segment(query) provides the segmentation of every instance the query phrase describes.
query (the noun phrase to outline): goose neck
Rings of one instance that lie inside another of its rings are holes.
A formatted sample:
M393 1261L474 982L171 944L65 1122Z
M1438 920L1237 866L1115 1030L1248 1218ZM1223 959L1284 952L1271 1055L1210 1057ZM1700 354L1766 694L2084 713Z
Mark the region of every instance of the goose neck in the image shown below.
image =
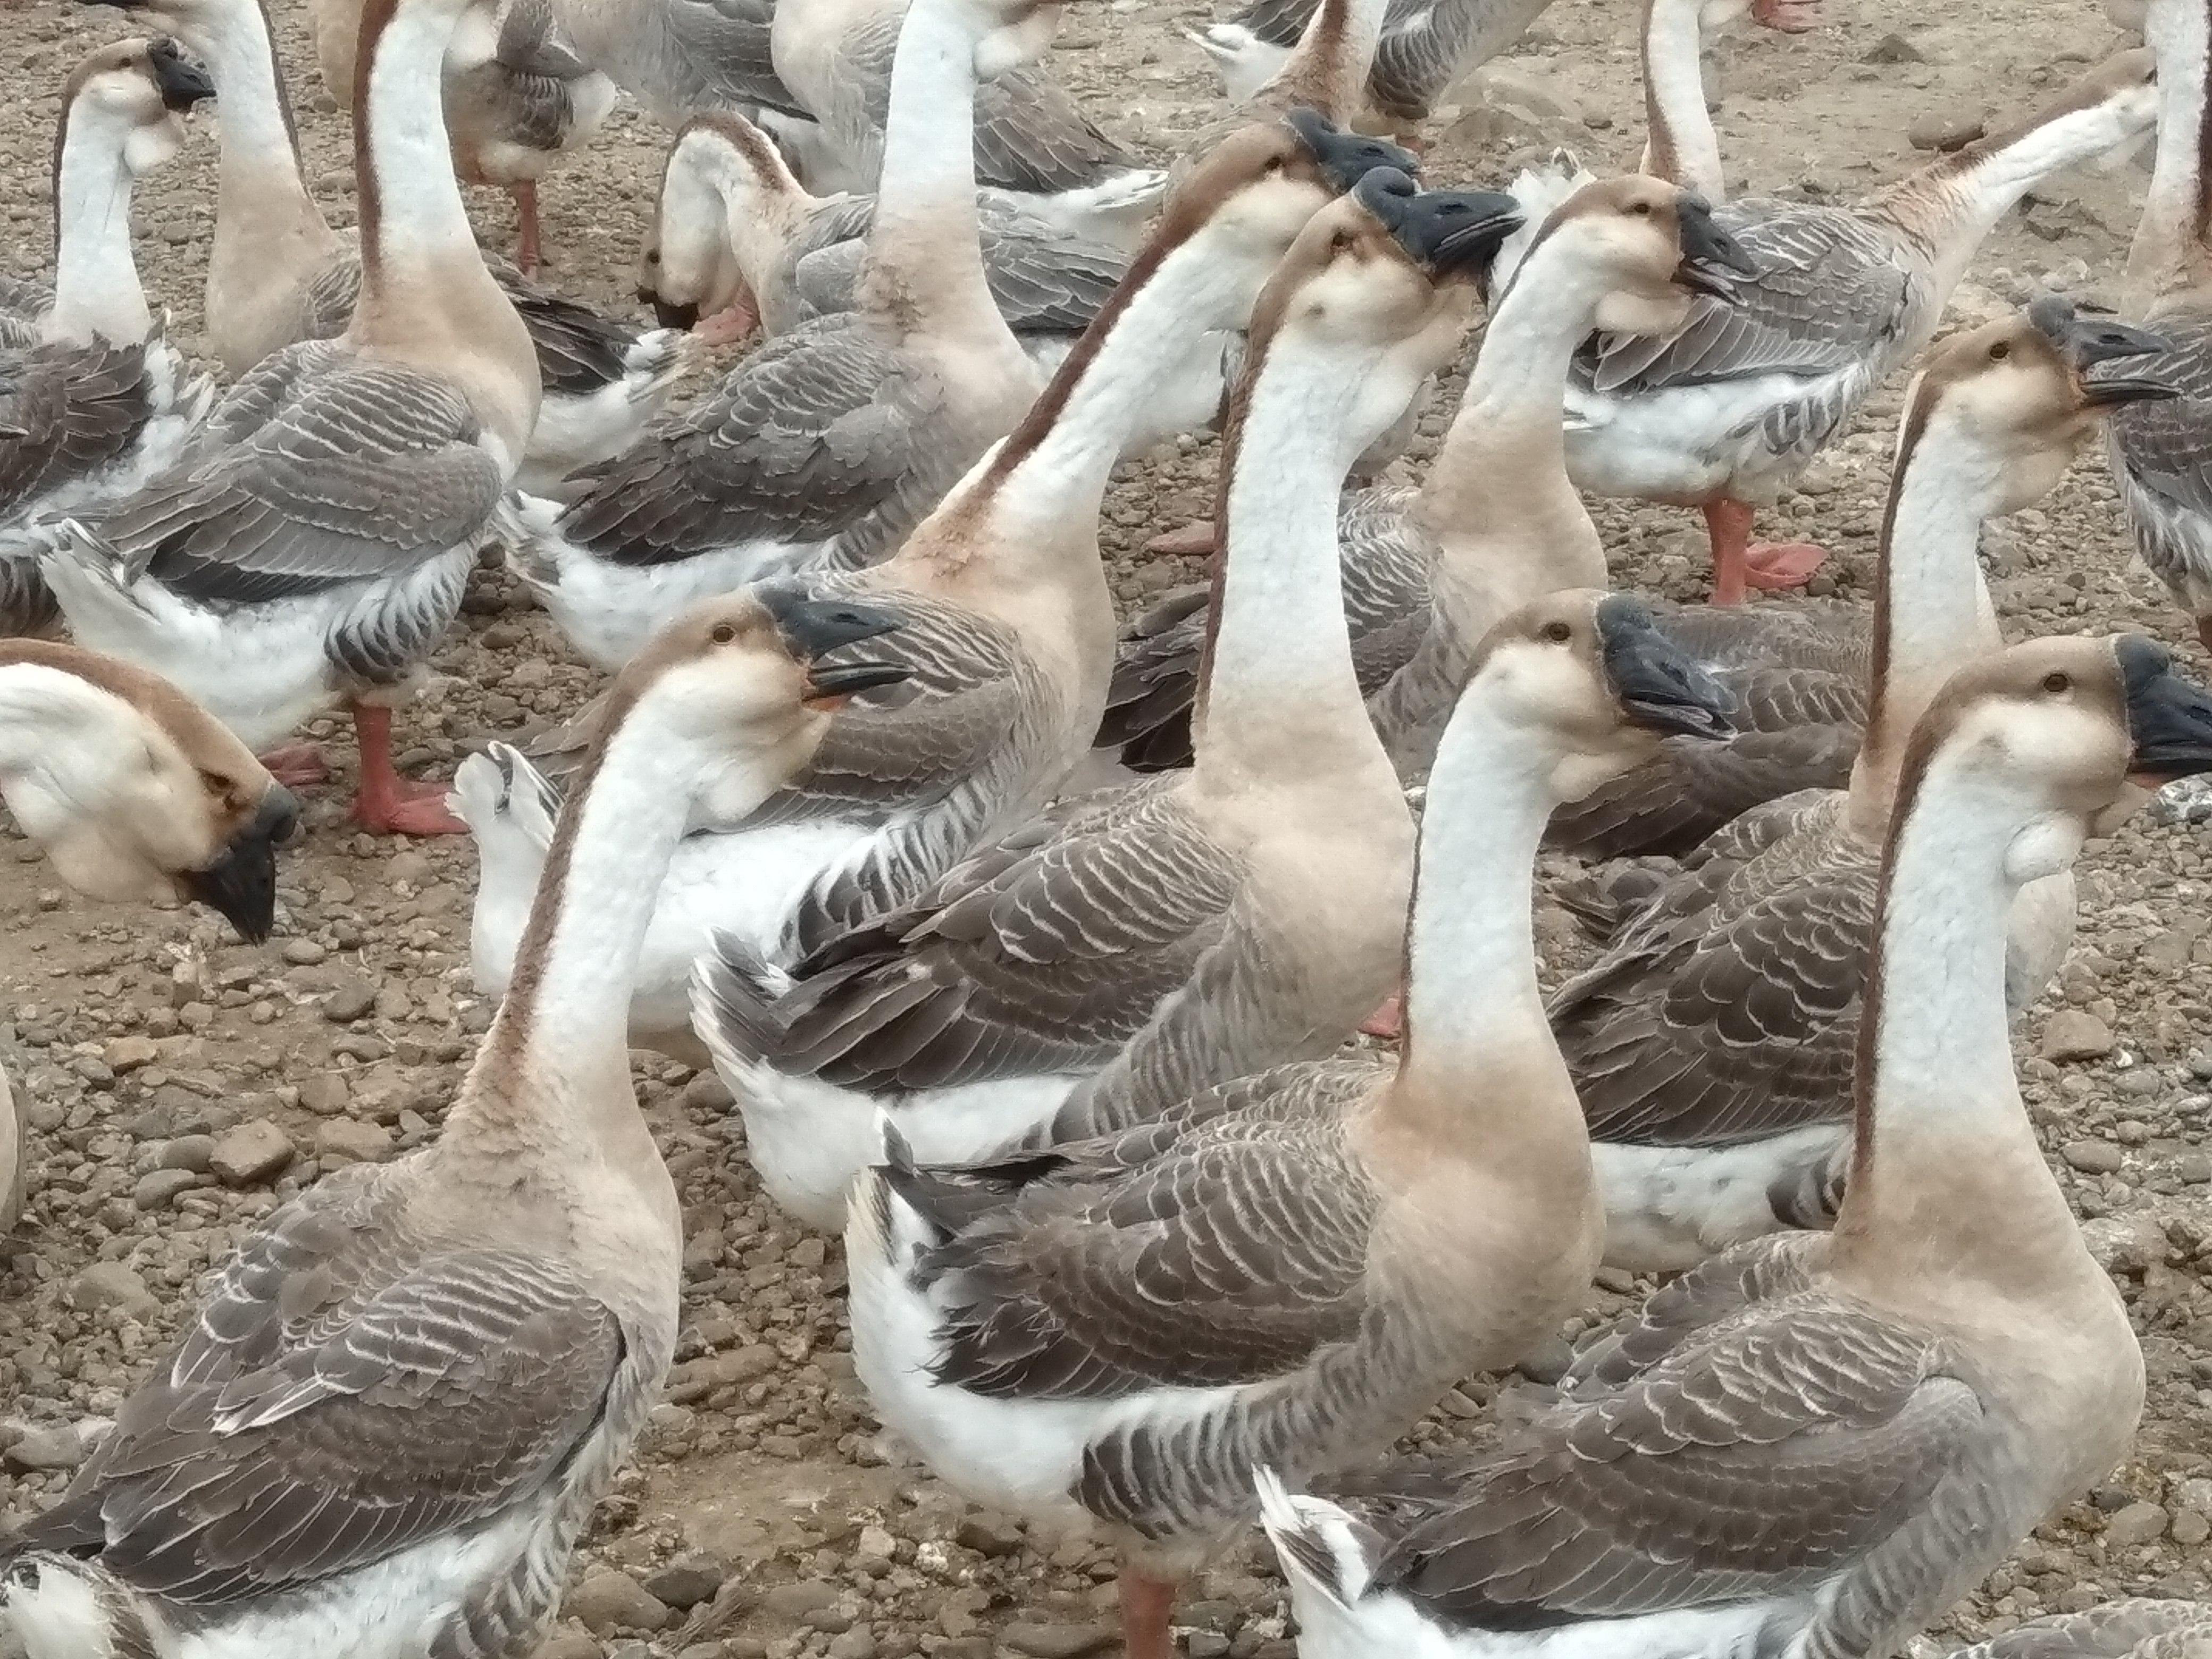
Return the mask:
M1869 823L1887 819L1907 738L1945 681L1966 663L2002 643L1978 557L1979 529L2004 483L2005 456L1939 405L1929 410L1916 396L1900 432L1880 544L1867 734L1852 776L1853 808Z
M1272 102L1309 102L1340 125L1348 125L1364 113L1367 102L1367 83L1381 39L1389 0L1323 0L1309 20L1291 55L1277 76L1278 95Z
M763 177L753 164L741 158L723 143L708 144L696 162L720 208L725 234L748 283L757 295L781 267L799 225L822 204L786 171L779 177ZM764 140L763 149L773 151Z
M42 321L41 332L46 339L85 343L100 337L116 344L134 344L148 337L154 325L137 271L131 242L131 209L133 177L125 153L129 133L113 114L80 107L70 112L57 159L55 189L56 273L53 308Z
M325 248L336 243L301 174L295 129L266 14L258 0L229 0L210 12L207 24L180 19L177 33L183 43L204 62L219 90L216 109L219 154L216 240L210 282L216 281L218 269L234 259L266 260L270 239L292 237ZM268 281L269 270L257 263L256 269L241 269L239 280L255 284Z
M2209 54L2212 56L2212 26L2199 0L2158 1L2146 16L2146 33L2158 66L2159 106L2153 173L2142 214L2130 250L2124 281L2128 305L2137 315L2147 310L2152 301L2178 289L2212 284L2212 251L2206 247L2207 228L2212 228L2212 200L2207 198L2206 146L2212 143L2212 131L2205 124Z
M1641 45L1647 118L1647 140L1639 171L1700 192L1714 204L1724 199L1725 185L1717 136L1705 99L1700 59L1702 0L1647 0Z

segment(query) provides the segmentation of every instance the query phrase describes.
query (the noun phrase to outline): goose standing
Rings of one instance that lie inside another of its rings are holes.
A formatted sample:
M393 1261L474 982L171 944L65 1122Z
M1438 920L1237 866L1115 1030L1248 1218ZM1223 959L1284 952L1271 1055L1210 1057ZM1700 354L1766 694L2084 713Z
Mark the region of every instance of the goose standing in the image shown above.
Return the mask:
M2212 35L2205 0L2155 0L2144 14L2145 37L2157 58L2160 104L2153 179L2127 263L2130 309L2173 343L2172 368L2184 395L2172 402L2125 410L2114 419L2108 442L2111 467L2138 551L2188 614L2207 648L2212 650L2212 248L2207 242L2212 173L2204 153L2208 69Z
M435 94L445 44L468 0L371 0L364 16L354 138L363 258L361 295L344 335L286 347L231 387L188 459L153 479L135 497L58 535L41 567L77 640L164 674L260 750L331 702L349 702L361 756L354 815L368 827L415 835L460 830L443 805L444 787L401 780L391 759L391 710L422 676L422 664L458 613L464 584L537 419L540 383L529 333L480 258L451 168ZM315 766L288 752L284 767L312 774Z
M52 289L29 283L0 282L0 638L46 631L58 614L38 568L33 524L129 495L179 455L214 399L213 388L157 331L139 280L131 243L130 203L135 180L171 160L184 143L183 115L215 89L204 74L179 57L173 40L131 39L98 47L75 68L64 88L54 177L55 277Z
M268 19L258 0L101 0L161 24L209 67L217 88L220 155L216 216L204 302L208 347L234 377L241 377L285 345L337 337L349 327L362 284L358 242L327 226L303 178L290 107ZM538 362L543 398L518 476L523 486L540 494L554 491L571 471L617 453L638 435L690 361L692 349L678 332L641 331L543 289L501 262L493 271L528 330Z
M1881 854L1914 722L1952 672L2001 643L1976 555L1981 520L2044 494L2118 402L2162 394L2154 337L2056 307L1956 336L1933 352L1908 395L1884 520L1865 732L1847 789L1787 795L1736 820L1654 894L1598 963L1560 988L1551 1005L1551 1020L1586 1110L1608 1212L1607 1261L1642 1271L1686 1267L1714 1251L1784 1226L1822 1224L1832 1211L1850 1148L1849 1082L1867 978ZM2021 891L2007 992L2015 1010L2032 1001L2064 954L2074 921L2071 877L2063 873ZM2148 363L2148 372L2087 381L2090 368L2118 356Z
M1968 666L1947 684L1911 738L1881 886L1869 1028L1857 1072L1854 1171L1836 1230L1747 1243L1664 1288L1571 1370L1560 1398L1488 1452L1433 1466L1401 1464L1350 1484L1345 1507L1266 1486L1267 1523L1290 1579L1307 1659L1463 1659L1528 1651L1533 1630L1558 1659L1635 1652L1703 1659L1753 1651L1884 1656L1970 1588L2048 1515L2104 1475L2127 1450L2143 1402L2143 1359L2116 1287L2087 1249L2026 1114L2014 1079L2005 1004L2008 918L2023 882L2064 872L2081 845L2141 800L2130 781L2212 768L2212 696L2173 677L2165 652L2141 636L2033 641Z
M276 849L297 823L297 803L225 726L157 676L80 647L52 641L0 640L0 795L24 833L46 854L62 880L82 893L112 901L171 896L206 904L229 921L242 939L257 944L268 937L274 922Z
M340 1169L275 1212L229 1261L175 1351L131 1396L65 1495L0 1550L0 1612L35 1659L343 1652L349 1659L417 1659L428 1653L519 1659L535 1651L554 1618L572 1547L642 1430L676 1346L683 1244L677 1197L629 1082L625 1016L650 897L694 808L745 811L801 763L825 723L813 705L895 674L879 665L819 665L821 653L882 632L888 618L767 592L720 600L676 624L626 673L540 884L517 975L434 1143L392 1163ZM434 75L444 29L416 27L423 70ZM390 50L422 0L403 0Z
M822 198L807 191L769 137L739 114L712 111L694 117L679 134L665 168L655 220L641 264L640 297L654 306L659 320L718 341L741 338L757 324L774 337L815 317L853 309L858 301L876 200L872 194ZM1116 247L1065 234L996 192L984 191L978 202L981 256L992 298L1027 355L1046 373L1057 367L1128 269L1129 255Z
M1413 856L1413 827L1399 784L1364 714L1334 584L1334 505L1346 471L1425 378L1455 355L1474 297L1470 276L1519 222L1510 197L1478 192L1415 193L1411 179L1387 169L1368 174L1340 217L1390 225L1416 210L1453 227L1431 257L1437 315L1334 401L1299 404L1296 376L1257 385L1249 356L1224 447L1222 619L1207 663L1207 722L1194 769L1114 797L1078 798L979 850L911 903L827 945L784 975L724 944L700 965L693 1022L745 1115L747 1151L773 1199L813 1225L840 1226L852 1177L878 1155L885 1113L914 1156L934 1164L994 1156L1040 1134L1054 1142L1119 1129L1218 1082L1336 1049L1392 983L1401 954Z
M896 647L915 672L907 688L842 709L813 765L751 820L690 837L671 868L635 1011L641 1042L692 1044L686 992L693 963L725 931L750 954L779 966L794 962L829 937L914 898L982 838L1006 833L1042 806L1081 753L1102 708L1112 652L1113 614L1097 545L1099 507L1115 459L1204 340L1243 324L1268 273L1310 216L1370 170L1411 162L1397 147L1338 132L1315 117L1243 128L1193 169L1131 273L1021 423L885 562L856 573L819 573L807 583L823 595L850 593L897 610L905 622ZM526 827L509 820L538 799L536 781L486 776L497 763L471 757L456 781L462 810L471 812L485 868L474 921L478 968L501 969L515 926L499 897L522 884L492 861L538 856Z
M1753 503L1768 500L1840 432L1873 389L1929 343L1949 296L1985 234L2035 184L2066 167L2108 151L2148 130L2159 101L2148 52L2138 49L2106 59L2023 122L1947 155L1850 207L1834 207L1768 198L1739 198L1716 210L1719 223L1747 250L1759 272L1738 283L1731 304L1701 303L1673 333L1626 340L1600 337L1578 357L1568 401L1568 471L1583 492L1700 506L1714 550L1716 603L1741 603L1748 588L1802 586L1825 556L1809 544L1750 545ZM1687 158L1718 155L1699 82L1696 47L1698 0L1647 0L1646 46L1650 166L1692 183L1705 167Z

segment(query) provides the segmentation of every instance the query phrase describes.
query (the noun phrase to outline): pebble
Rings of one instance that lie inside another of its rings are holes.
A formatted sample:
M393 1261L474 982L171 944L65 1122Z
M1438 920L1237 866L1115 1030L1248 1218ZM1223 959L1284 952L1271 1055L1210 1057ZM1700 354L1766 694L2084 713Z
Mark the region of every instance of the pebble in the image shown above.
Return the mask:
M314 965L326 959L327 952L320 944L310 939L297 938L286 940L281 952L284 961L294 965Z
M9 1468L18 1472L53 1472L74 1469L83 1461L86 1449L76 1429L67 1425L30 1429L5 1450L0 1460Z
M197 1174L209 1171L216 1146L215 1137L205 1133L191 1133L179 1136L167 1142L157 1155L156 1168L166 1170L187 1170Z
M121 1261L97 1261L80 1271L70 1282L70 1300L79 1310L115 1309L136 1317L145 1317L158 1310L160 1303L137 1273Z
M656 1632L666 1626L672 1616L669 1607L628 1575L612 1568L591 1569L563 1598L562 1613L580 1621L593 1634L603 1637L617 1629L640 1629Z
M2058 1011L2045 1022L2039 1051L2042 1058L2056 1061L2100 1059L2110 1054L2117 1045L2115 1036L2105 1020L2084 1010L2069 1008Z
M2143 1501L2132 1503L2112 1516L2107 1522L2104 1534L2109 1546L2127 1547L2152 1543L2165 1535L2169 1518L2160 1504Z
M200 1176L191 1170L156 1169L140 1177L133 1188L133 1204L140 1211L150 1211L170 1204L182 1193L199 1185Z
M149 1066L158 1056L159 1051L153 1038L136 1034L113 1039L106 1044L102 1053L104 1062L115 1074L121 1075Z
M350 1086L342 1074L333 1072L310 1074L299 1084L300 1103L307 1110L323 1115L335 1115L344 1110L350 1098Z
M1890 65L1927 62L1925 54L1902 35L1894 32L1885 33L1861 58L1860 62L1872 64Z
M709 1558L697 1555L678 1556L647 1576L643 1581L644 1589L658 1600L678 1610L684 1610L714 1596L726 1577L721 1568Z
M1945 152L1954 151L1985 135L1986 119L1979 114L1967 114L1954 111L1929 110L1912 118L1906 130L1907 143L1916 150Z
M333 1023L344 1024L359 1020L368 1015L375 1006L377 992L368 981L349 976L338 984L323 1003L322 1011L325 1018Z
M1099 1652L1119 1641L1118 1632L1113 1626L1105 1624L1070 1624L1018 1621L1006 1626L999 1634L1003 1646L1031 1659L1080 1659L1080 1656Z
M564 1631L556 1632L537 1651L536 1659L601 1659L603 1650L596 1639L580 1632Z
M292 1162L297 1149L281 1127L271 1120L259 1119L239 1124L216 1139L208 1168L228 1187L243 1187L274 1176Z
M326 1161L377 1162L389 1156L392 1149L392 1134L380 1125L345 1118L334 1118L320 1125L316 1131L316 1151Z
M825 1579L808 1579L772 1587L764 1594L762 1603L768 1613L788 1622L798 1622L808 1620L811 1615L835 1607L842 1595L838 1585Z
M2071 1167L2084 1173L2102 1174L2116 1173L2123 1167L2124 1155L2119 1147L2108 1142L2085 1139L2068 1142L2062 1150L2062 1156Z

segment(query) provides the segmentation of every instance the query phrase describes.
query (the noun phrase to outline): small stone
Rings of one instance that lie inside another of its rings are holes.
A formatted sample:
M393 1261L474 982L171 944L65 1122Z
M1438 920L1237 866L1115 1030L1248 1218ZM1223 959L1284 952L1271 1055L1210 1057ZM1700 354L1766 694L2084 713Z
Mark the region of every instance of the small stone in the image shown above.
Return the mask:
M713 1597L720 1586L725 1573L710 1558L696 1555L684 1555L675 1558L647 1576L642 1582L647 1591L672 1608L683 1611Z
M1564 1340L1554 1336L1514 1367L1518 1373L1531 1382L1545 1386L1556 1384L1572 1364L1572 1351Z
M726 1109L735 1104L732 1091L713 1071L703 1071L694 1076L684 1086L680 1097L681 1105L689 1109L715 1111Z
M186 1170L195 1173L205 1173L210 1167L216 1144L214 1136L204 1133L191 1133L179 1136L167 1142L157 1155L156 1168L167 1170Z
M331 1072L310 1074L299 1084L300 1103L304 1109L320 1115L332 1115L344 1111L350 1097L350 1088L345 1078L340 1073Z
M601 1659L603 1650L596 1639L580 1632L564 1631L556 1632L538 1650L536 1659Z
M432 867L428 858L419 851L405 849L393 854L385 866L385 878L394 884L404 882L417 886L422 885L432 874Z
M200 1176L191 1170L156 1169L140 1177L133 1188L133 1205L141 1211L150 1211L169 1205L180 1194L198 1184Z
M347 1118L334 1118L320 1125L316 1131L316 1151L327 1163L332 1160L349 1162L377 1162L389 1156L392 1149L392 1136L382 1126Z
M2123 1167L2124 1157L2121 1148L2108 1142L2085 1139L2068 1142L2062 1150L2062 1156L2071 1167L2084 1173L2110 1174L2118 1172Z
M2045 1024L2039 1051L2042 1058L2055 1061L2099 1059L2110 1054L2116 1045L2113 1033L2104 1020L2083 1010L2069 1008L2055 1012Z
M1000 1640L1006 1648L1034 1659L1080 1659L1080 1656L1099 1652L1118 1642L1118 1633L1113 1626L1100 1624L1032 1623L1024 1621L1007 1625L1000 1633Z
M69 1425L31 1429L0 1455L0 1462L18 1473L66 1471L76 1468L83 1460L86 1449L76 1429Z
M674 1367L663 1396L672 1403L687 1404L702 1399L719 1389L756 1381L775 1370L778 1363L775 1351L764 1345L753 1345L731 1352L712 1355Z
M877 1644L873 1636L866 1627L857 1627L833 1638L828 1648L828 1659L875 1659Z
M2106 1523L2105 1536L2109 1545L2125 1547L2148 1544L2164 1536L2169 1521L2166 1512L2160 1504L2145 1501L2132 1503L2112 1516Z
M1891 65L1926 62L1925 54L1898 32L1885 33L1861 58L1862 62L1871 64Z
M856 1553L860 1559L881 1563L892 1560L896 1553L896 1541L889 1532L880 1526L872 1524L862 1527L856 1546Z
M108 1042L103 1051L102 1058L110 1069L119 1075L141 1068L152 1063L158 1057L158 1050L153 1038L135 1034L117 1038Z
M1200 1630L1192 1632L1188 1638L1186 1650L1188 1659L1225 1659L1232 1645L1229 1638L1217 1632Z
M273 1177L291 1162L296 1152L293 1143L278 1124L264 1118L239 1124L217 1139L208 1167L227 1186L241 1187Z
M958 1523L954 1540L960 1547L988 1557L1005 1557L1018 1552L1025 1540L1025 1534L1018 1523L991 1516L970 1516Z
M1931 110L1917 116L1907 126L1907 143L1917 150L1946 152L1955 151L1984 136L1987 126L1984 116L1952 111Z
M296 938L286 941L282 951L283 959L289 964L303 966L318 964L325 959L328 951L320 944L310 939Z
M603 1637L617 1629L638 1629L656 1632L665 1627L672 1617L669 1607L628 1575L609 1568L592 1569L563 1599L562 1612L581 1621L593 1634Z
M807 1620L811 1615L833 1608L840 1598L839 1586L824 1579L809 1579L776 1586L769 1589L763 1597L763 1605L769 1613L789 1622Z
M135 1317L148 1316L158 1310L159 1303L138 1273L121 1261L98 1261L82 1269L70 1283L70 1299L73 1306L84 1311L112 1307Z
M2194 1510L2185 1510L2175 1515L2172 1520L2171 1534L2175 1543L2188 1548L2195 1548L2212 1539L2212 1520Z
M333 1023L344 1024L360 1020L374 1008L377 994L375 988L357 977L348 976L337 986L322 1005L323 1017Z

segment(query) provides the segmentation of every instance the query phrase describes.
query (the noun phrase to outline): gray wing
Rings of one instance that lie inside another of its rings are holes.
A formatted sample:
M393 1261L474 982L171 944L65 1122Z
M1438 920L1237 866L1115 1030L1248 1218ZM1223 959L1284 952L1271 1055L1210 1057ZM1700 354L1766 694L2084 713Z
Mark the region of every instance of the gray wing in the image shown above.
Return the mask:
M41 344L21 350L0 349L0 526L9 524L55 489L121 460L131 452L152 410L152 392L143 346Z
M2179 306L2170 310L2154 310L2147 323L2172 346L2158 359L2159 379L2178 386L2183 394L2176 398L2126 404L2114 410L2111 418L2111 452L2130 483L2153 496L2171 513L2178 511L2212 518L2212 312Z
M796 984L765 1012L774 1036L763 1051L780 1071L872 1091L921 1090L1010 1076L1087 1070L1111 1057L1189 977L1221 933L1238 889L1238 862L1206 834L1173 788L1143 787L1109 803L1079 803L1036 820L954 868L915 902L816 951L791 971Z
M954 482L963 459L937 455L921 436L944 404L945 389L933 369L896 350L863 318L825 317L764 343L732 371L714 394L648 432L622 455L586 473L590 487L562 517L562 534L619 565L649 566L750 541L818 542L878 518L905 517L905 530Z
M677 77L676 97L685 111L730 106L772 109L791 116L808 116L774 70L769 40L774 9L766 0L670 0L659 9L674 51L662 58L661 69Z
M1824 829L1780 840L1743 865L1719 859L1686 872L1659 895L1597 965L1561 987L1547 1011L1595 1139L1665 1146L1727 1145L1847 1116L1856 1030L1873 922L1879 858L1856 839Z
M114 1429L57 1507L31 1524L21 1543L89 1554L136 1589L205 1607L309 1585L488 1517L545 1489L592 1429L623 1353L616 1317L563 1273L520 1252L430 1250L416 1255L380 1228L393 1210L359 1181L317 1188L285 1208L230 1263L173 1358L126 1401Z
M2212 1637L2212 1608L2198 1601L2130 1598L2075 1613L2054 1615L2028 1622L1979 1644L1954 1651L1948 1659L2185 1659L2204 1651Z
M353 583L399 580L481 534L505 488L500 465L477 441L480 428L466 401L451 386L403 367L350 359L328 341L289 346L247 374L210 417L220 436L124 504L89 520L92 530L136 572L143 571L180 596L204 602L257 603Z
M1234 14L1230 21L1244 27L1267 44L1286 48L1295 46L1319 4L1319 0L1253 0Z
M1285 1066L1212 1090L1167 1117L1112 1137L1066 1147L999 1169L893 1171L894 1186L927 1218L958 1228L918 1268L928 1283L944 1282L951 1307L940 1326L940 1380L988 1396L1104 1400L1162 1387L1219 1387L1281 1377L1308 1366L1323 1349L1358 1340L1367 1308L1366 1261L1379 1196L1346 1145L1346 1115L1384 1073L1372 1064L1333 1060Z
M1766 1597L1797 1597L1929 1525L1962 1532L1985 1521L1990 1498L1972 1492L1986 1421L1978 1389L1933 1334L1842 1298L1811 1291L1754 1308L1690 1336L1657 1364L1614 1390L1562 1401L1497 1453L1457 1468L1454 1496L1399 1516L1373 1581L1458 1624L1518 1629L1567 1620L1621 1617Z

